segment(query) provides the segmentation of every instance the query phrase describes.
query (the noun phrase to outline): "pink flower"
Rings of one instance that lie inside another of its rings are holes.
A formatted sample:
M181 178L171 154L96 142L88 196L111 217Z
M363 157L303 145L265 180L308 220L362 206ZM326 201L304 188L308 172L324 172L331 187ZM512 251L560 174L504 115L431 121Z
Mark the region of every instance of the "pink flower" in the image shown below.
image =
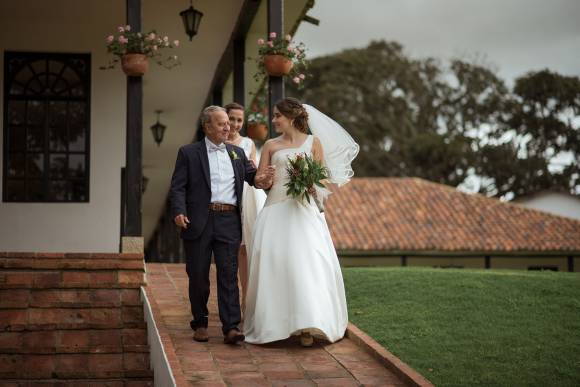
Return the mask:
M157 45L153 45L152 48L155 52L158 48Z
M292 38L291 35L288 34L285 36L285 40L289 42L293 39Z
M112 35L108 36L106 39L107 43L112 43L114 40L114 36Z
M302 80L306 79L305 78L305 75L303 74L299 74L298 77Z
M126 25L125 28L126 31L130 31L131 29L130 25Z
M257 44L259 45L263 45L265 43L264 39L261 38L257 40Z
M154 40L156 37L155 33L150 33L149 35L149 39L152 40Z
M273 47L273 42L272 41L268 41L268 45L269 47Z
M275 32L270 32L269 36L271 39L275 39L277 37L277 33Z
M128 39L126 38L122 35L118 37L118 39L119 43L124 44L128 43Z
M294 50L292 47L288 46L287 49L289 52L293 52Z
M179 45L179 40L174 40L173 45L176 47L180 46Z
M118 32L122 33L126 31L125 30L123 26L119 26L118 28Z
M168 40L168 36L164 36L163 39L164 42L168 42L169 38Z
M299 77L294 77L293 80L294 83L299 84L301 80Z

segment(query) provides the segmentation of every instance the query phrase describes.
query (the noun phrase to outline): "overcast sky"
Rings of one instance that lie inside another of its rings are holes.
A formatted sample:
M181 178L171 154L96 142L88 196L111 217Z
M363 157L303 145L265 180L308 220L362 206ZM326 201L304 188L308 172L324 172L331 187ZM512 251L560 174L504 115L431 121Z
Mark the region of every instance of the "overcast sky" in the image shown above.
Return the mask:
M414 57L432 56L444 60L455 57L466 58L483 57L485 61L495 67L499 75L510 83L516 77L530 70L538 70L547 67L566 75L580 75L580 0L316 0L316 5L308 14L321 20L319 27L302 22L295 39L304 42L309 49L308 56L313 57L336 52L346 48L366 46L371 39L395 40L403 44L407 53Z

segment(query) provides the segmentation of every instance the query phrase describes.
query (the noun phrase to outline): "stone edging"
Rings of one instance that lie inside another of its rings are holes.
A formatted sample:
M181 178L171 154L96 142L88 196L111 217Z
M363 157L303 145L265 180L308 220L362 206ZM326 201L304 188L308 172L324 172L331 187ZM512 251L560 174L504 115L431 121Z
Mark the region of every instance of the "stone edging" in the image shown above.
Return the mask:
M346 333L346 336L354 342L358 346L378 360L385 366L392 371L406 383L415 387L435 387L432 383L420 374L387 350L355 325L349 322Z

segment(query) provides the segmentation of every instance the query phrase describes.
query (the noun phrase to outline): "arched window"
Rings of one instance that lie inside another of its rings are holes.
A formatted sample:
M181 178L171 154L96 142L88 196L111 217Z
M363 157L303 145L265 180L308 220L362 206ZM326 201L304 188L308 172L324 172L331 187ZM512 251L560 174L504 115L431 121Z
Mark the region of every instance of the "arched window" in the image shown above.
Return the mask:
M67 54L6 52L4 78L4 122L3 202L89 202L90 101L90 54Z

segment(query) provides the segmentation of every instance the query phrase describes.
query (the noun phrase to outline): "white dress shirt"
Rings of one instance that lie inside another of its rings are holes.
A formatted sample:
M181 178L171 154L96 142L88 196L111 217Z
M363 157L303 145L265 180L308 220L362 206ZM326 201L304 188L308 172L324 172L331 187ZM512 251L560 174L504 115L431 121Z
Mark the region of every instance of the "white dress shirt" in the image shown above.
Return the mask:
M235 175L230 157L224 143L218 146L205 137L205 141L209 162L211 189L211 203L219 203L237 205L237 199L235 191Z

